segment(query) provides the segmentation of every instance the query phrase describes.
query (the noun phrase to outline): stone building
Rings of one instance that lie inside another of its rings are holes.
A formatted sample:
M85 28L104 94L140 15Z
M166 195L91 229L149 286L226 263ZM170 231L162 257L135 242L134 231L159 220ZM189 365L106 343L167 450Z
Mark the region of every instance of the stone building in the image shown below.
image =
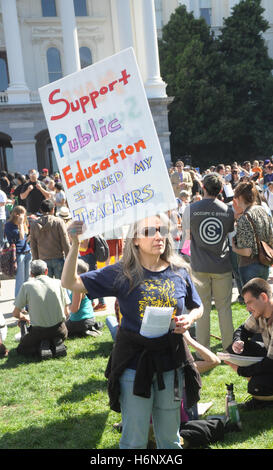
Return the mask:
M51 172L58 170L43 111L41 106L38 89L46 84L105 58L130 46L134 47L135 52L166 163L170 165L170 151L167 107L170 100L166 94L166 85L162 80L160 73L157 42L156 11L154 0L0 0L0 169L25 173L32 168L48 168ZM166 23L171 12L177 6L177 2L170 1L171 6L162 17Z

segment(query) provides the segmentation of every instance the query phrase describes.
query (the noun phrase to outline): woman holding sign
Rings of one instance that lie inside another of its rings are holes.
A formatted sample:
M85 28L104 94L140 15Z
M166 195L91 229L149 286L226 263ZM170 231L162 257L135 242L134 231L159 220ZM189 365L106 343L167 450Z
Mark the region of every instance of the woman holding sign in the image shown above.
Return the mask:
M164 215L145 218L131 227L126 238L122 260L116 264L78 276L76 270L79 245L79 236L82 232L83 223L79 221L72 222L69 230L72 241L71 249L66 259L62 276L62 285L72 291L87 292L89 297L110 296L117 297L122 317L121 326L118 331L114 348L106 370L111 409L122 413L122 422L123 430L119 448L137 449L147 447L151 415L158 449L181 449L179 432L180 420L180 406L182 395L184 371L188 371L187 354L188 350L183 339L183 334L203 313L201 302L182 259L172 254L172 238L168 218ZM191 369L193 373L190 377L199 380L195 370ZM168 325L164 334L164 324L169 314ZM190 313L183 316L185 306ZM196 400L196 394L192 398L193 404ZM198 395L200 385L195 388Z

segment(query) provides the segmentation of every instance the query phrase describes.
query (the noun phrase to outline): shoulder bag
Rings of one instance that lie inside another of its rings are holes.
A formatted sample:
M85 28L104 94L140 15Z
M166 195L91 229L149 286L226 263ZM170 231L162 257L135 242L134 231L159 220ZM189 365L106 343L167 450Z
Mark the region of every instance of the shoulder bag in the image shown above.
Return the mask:
M259 240L257 234L253 221L248 213L245 213L253 228L253 229L255 236L258 249L258 255L259 263L266 266L271 266L273 263L273 248L271 247L264 241Z
M8 244L10 243L6 242L3 247L0 254L0 268L2 273L10 278L14 278L16 275L17 269L16 250L16 246L14 243Z

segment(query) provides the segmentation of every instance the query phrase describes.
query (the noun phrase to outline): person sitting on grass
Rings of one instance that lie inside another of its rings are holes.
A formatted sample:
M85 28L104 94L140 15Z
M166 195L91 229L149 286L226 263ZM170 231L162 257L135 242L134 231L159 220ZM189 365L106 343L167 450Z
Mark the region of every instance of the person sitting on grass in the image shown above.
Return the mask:
M61 280L48 277L48 270L46 262L42 260L35 260L31 262L31 278L23 284L15 300L15 307L13 311L13 316L19 320L19 323L24 321L31 325L27 333L21 337L17 350L18 354L26 355L26 356L39 354L41 359L48 359L54 357L66 355L66 347L63 342L67 337L67 329L65 325L65 319L69 315L68 308L70 300L66 291L61 285ZM26 304L28 307L28 314L21 311Z
M8 356L8 351L4 343L5 340L7 335L7 327L4 316L0 311L0 359Z
M97 322L95 318L92 302L85 293L77 292L72 292L70 291L69 295L71 300L70 311L70 316L66 323L67 328L69 337L90 335L91 336L98 336L102 333L100 331L104 326L102 322ZM89 271L89 267L87 263L80 259L78 259L77 264L77 274L80 275Z
M189 346L193 348L198 355L198 358L194 360L194 364L200 374L204 373L219 365L222 361L213 352L198 342L191 336L188 330L184 334L184 338ZM187 398L186 393L182 399L181 406L181 422L194 419L198 419L198 407L196 402L191 408L187 409Z
M243 409L248 410L264 408L273 406L273 298L270 284L262 278L253 278L244 285L242 289L242 293L246 307L250 314L247 320L235 331L232 344L227 350L231 353L246 356L264 357L261 361L245 367L236 365L227 361L223 361L230 365L239 375L247 378L248 382L248 391L252 398L238 406ZM254 340L255 334L261 334L263 343Z

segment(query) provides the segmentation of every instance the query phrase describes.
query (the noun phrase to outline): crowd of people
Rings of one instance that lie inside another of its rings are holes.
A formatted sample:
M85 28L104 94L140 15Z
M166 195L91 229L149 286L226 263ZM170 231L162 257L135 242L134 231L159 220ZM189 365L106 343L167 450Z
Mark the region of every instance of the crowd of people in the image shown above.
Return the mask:
M197 408L201 385L200 373L220 364L220 360L210 351L210 314L213 300L218 313L223 351L246 355L263 356L263 360L252 366L239 367L229 363L238 374L247 378L251 400L244 405L249 410L273 405L273 341L273 299L269 282L270 267L260 263L257 239L273 247L273 161L267 160L213 166L201 173L199 169L187 166L179 159L168 172L178 206L166 214L157 214L137 222L130 227L125 240L108 240L104 258L106 266L97 270L96 245L103 237L79 241L83 231L83 222L72 220L59 173L50 176L46 168L40 174L34 168L26 175L0 173L0 249L6 241L16 244L17 269L15 283L15 304L13 314L22 330L17 353L29 356L37 354L43 359L67 355L66 341L68 337L78 335L99 336L104 325L96 319L96 311L106 310L105 297L115 297L115 312L105 320L115 344L106 370L110 407L122 414L122 432L120 448L146 448L152 421L157 448L163 449L181 448L180 431L182 415L198 417ZM161 337L148 337L141 335L142 319L148 307L171 308L172 322L169 331ZM246 306L251 316L234 332L231 304L233 285L238 288L238 301ZM0 335L0 353L3 357L8 354ZM197 351L194 362L189 346ZM115 256L115 264L109 264L110 256ZM194 331L194 338L189 334Z

